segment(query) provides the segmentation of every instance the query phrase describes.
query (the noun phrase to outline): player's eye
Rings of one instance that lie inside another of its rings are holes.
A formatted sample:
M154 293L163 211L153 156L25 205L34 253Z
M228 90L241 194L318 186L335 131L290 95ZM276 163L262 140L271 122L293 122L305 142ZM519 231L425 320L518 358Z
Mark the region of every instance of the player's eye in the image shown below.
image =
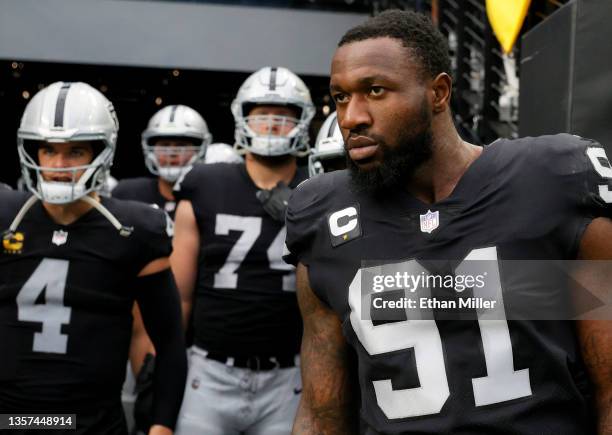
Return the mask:
M346 94L342 93L336 93L332 95L332 97L337 104L343 104L348 102L348 97Z
M370 95L376 97L382 96L382 95L384 92L384 88L380 86L372 86L371 88L370 86L369 93Z
M55 152L54 151L52 147L48 147L42 146L40 148L40 152L45 155L51 155Z

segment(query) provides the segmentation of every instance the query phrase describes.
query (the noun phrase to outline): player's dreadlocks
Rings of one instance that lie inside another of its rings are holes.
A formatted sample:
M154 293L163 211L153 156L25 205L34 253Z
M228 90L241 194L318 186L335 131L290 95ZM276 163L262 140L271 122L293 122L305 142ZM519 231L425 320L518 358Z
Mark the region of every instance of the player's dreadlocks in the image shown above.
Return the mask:
M403 44L420 63L425 78L434 78L440 73L444 72L450 75L451 69L447 43L443 35L436 29L425 15L409 11L388 10L347 31L339 42L338 47L349 43L373 38L388 37L400 40Z

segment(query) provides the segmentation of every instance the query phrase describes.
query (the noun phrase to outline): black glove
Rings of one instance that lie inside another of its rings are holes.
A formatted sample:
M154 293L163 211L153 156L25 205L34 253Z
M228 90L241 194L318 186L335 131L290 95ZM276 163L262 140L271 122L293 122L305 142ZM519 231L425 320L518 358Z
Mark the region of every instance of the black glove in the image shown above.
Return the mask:
M285 215L289 198L293 190L281 181L272 189L270 190L259 190L256 195L258 199L262 204L264 209L271 217L280 222L285 222Z
M137 376L134 391L137 396L134 406L135 431L140 432L148 433L151 426L153 415L153 400L154 396L153 381L153 377L155 365L155 355L148 353L145 358L142 366Z

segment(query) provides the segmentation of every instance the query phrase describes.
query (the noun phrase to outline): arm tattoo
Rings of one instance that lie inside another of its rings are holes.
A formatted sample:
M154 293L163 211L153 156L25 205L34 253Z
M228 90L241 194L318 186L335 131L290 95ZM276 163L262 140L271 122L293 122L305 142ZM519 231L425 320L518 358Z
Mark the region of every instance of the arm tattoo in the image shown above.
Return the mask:
M347 435L357 433L356 424L357 407L354 401L353 387L354 383L351 369L351 353L342 335L340 321L332 311L323 305L313 293L308 284L307 272L304 266L298 268L298 300L304 323L304 333L301 351L301 364L303 383L303 393L293 429L293 435Z

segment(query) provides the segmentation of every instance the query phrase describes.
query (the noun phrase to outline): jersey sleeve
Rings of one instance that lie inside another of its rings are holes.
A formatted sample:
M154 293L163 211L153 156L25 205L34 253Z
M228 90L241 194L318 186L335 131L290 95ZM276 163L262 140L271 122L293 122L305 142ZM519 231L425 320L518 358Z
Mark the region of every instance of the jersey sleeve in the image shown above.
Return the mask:
M152 261L159 258L168 257L172 251L172 246L173 226L172 221L166 212L154 206L146 204L137 204L145 209L139 213L141 216L141 224L134 229L134 233L138 238L143 246L142 257L143 267Z
M559 228L568 258L575 258L578 252L581 240L586 229L593 219L600 217L612 217L612 168L603 146L596 141L568 134L555 135L538 138L539 151L532 157L540 162L541 167L546 167L547 172L553 176L552 183L555 187L553 196L561 201L560 205L550 209L543 208L548 212L542 215L542 219L552 219L559 222ZM540 178L535 189L547 184L545 179ZM544 190L550 195L552 190Z
M612 218L612 166L604 148L601 144L591 140L580 138L586 145L584 152L585 154L585 181L584 186L586 187L585 196L585 211L591 218L604 217Z
M287 231L285 249L283 256L284 261L289 264L296 265L300 262L306 265L310 263L312 252L312 248L320 220L320 213L319 198L316 186L316 181L311 179L303 182L294 189L290 198L286 214L286 225Z

